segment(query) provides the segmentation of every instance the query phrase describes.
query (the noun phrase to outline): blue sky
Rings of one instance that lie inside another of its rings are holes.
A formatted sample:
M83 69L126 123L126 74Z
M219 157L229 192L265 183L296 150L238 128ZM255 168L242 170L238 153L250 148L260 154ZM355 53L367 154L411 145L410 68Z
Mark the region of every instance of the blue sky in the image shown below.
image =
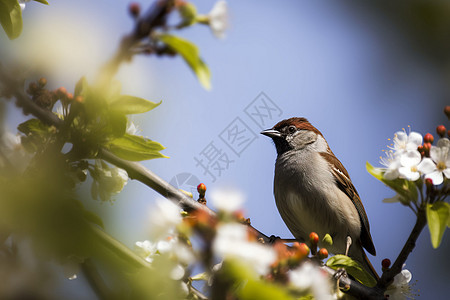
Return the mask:
M163 153L171 158L148 161L143 164L168 181L183 173L191 174L207 185L208 190L232 188L246 194L245 211L255 227L269 235L292 237L276 211L272 190L273 171L276 153L271 140L259 134L260 125L246 113L262 100L259 96L264 93L266 102L277 108L265 121L268 129L282 119L295 116L304 116L323 133L331 148L348 170L365 206L377 252L377 257L370 257L379 272L381 260L387 257L394 261L414 223L413 213L399 204L383 204L382 199L393 196L393 192L371 177L365 169L366 161L378 166L379 157L396 131L409 126L421 133L434 132L438 124L448 125L442 110L448 102L448 85L442 65L429 63L400 28L385 15L356 7L350 2L292 1L229 1L230 27L225 40L217 40L206 26L183 30L180 34L198 45L202 56L212 71L212 91L205 91L180 58L137 57L128 65L123 66L118 74L124 93L164 102L157 109L134 119L141 129L143 135L160 142L167 148ZM42 59L49 55L55 66L45 74L55 88L64 84L70 91L77 79L86 74L92 79L103 62L113 53L122 35L130 30L132 21L127 12L128 1L60 1L51 1L48 7L30 2L24 12L24 34L12 44L19 50L15 58L27 61L28 56ZM106 229L129 246L147 237L149 212L157 194L136 182L129 182L123 193L112 205L89 201L88 206L106 218ZM414 289L424 299L438 298L447 293L450 240L447 233L439 249L433 251L427 228L418 240L417 247L408 260L407 267L413 273ZM230 159L227 168L219 173L214 169L215 180L196 164L195 158L201 158L213 146ZM234 151L227 145L226 130L237 124L246 126L248 135ZM209 12L213 1L194 1L200 12ZM9 113L11 128L23 118L12 108ZM6 42L2 35L2 47Z

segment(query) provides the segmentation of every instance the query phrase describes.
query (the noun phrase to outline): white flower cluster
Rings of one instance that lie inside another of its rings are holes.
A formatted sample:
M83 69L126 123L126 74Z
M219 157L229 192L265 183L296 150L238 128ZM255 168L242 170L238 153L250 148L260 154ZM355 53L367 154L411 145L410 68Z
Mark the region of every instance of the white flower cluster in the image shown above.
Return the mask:
M240 210L243 199L242 193L228 189L227 191L222 190L211 192L213 205L219 210L219 215L226 216L213 225L215 234L214 238L209 241L214 258L223 262L229 260L237 262L241 265L252 270L259 276L265 276L270 274L271 268L277 261L279 256L275 248L258 242L252 233L249 227L235 221L231 216ZM177 229L184 228L180 208L167 199L159 199L151 212L152 229L151 234L154 241L139 241L135 244L138 254L151 264L157 255L169 255L176 263L170 275L173 280L182 280L185 276L186 268L193 266L197 263L201 263L201 251L194 250L196 243L193 248L177 237ZM291 287L302 292L312 293L318 299L332 299L331 288L328 276L316 266L310 263L303 263L297 268L289 272L289 278L291 282ZM207 280L207 284L213 284L213 279L206 272L199 275L193 276L194 280ZM213 274L222 267L222 262L214 266L212 270Z
M438 185L443 184L444 178L450 178L450 141L446 138L442 138L437 142L437 146L432 146L429 152L430 157L422 157L421 153L417 150L422 143L423 139L421 134L414 132L407 133L404 131L400 131L395 134L392 147L386 153L386 157L380 159L381 164L385 166L384 178L388 180L393 180L399 178L403 178L412 181L417 181L422 175L426 179L431 179L434 185Z

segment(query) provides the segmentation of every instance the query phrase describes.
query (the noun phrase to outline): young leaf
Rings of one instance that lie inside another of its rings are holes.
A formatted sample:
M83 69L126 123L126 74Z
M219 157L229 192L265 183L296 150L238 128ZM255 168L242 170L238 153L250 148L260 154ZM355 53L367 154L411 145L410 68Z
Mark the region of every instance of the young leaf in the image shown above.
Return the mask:
M167 34L162 34L158 36L159 40L163 42L183 57L183 58L196 75L201 84L206 90L210 90L211 86L210 83L210 79L211 75L208 67L202 60L199 55L199 51L197 46L189 41L173 35Z
M42 4L49 5L49 3L45 0L35 0L33 1L38 2Z
M9 39L14 39L21 35L23 25L22 18L22 12L18 1L6 0L0 0L0 22Z
M75 96L79 96L79 95L83 96L86 94L88 87L88 83L85 77L84 76L79 79L75 86L74 93Z
M125 134L124 136L115 139L110 142L108 146L113 153L121 158L132 161L139 161L157 158L163 158L168 157L158 152L164 149L166 149L159 143L150 140L143 137L133 135Z
M149 111L160 105L162 101L155 103L138 97L122 95L117 98L109 105L112 110L118 111L124 114L135 114L144 113Z
M450 216L450 204L442 201L431 204L427 204L426 211L428 226L430 233L431 241L433 248L438 248L441 242L445 230L448 225L448 221Z
M44 124L38 119L30 119L18 125L18 130L23 133L27 135L32 134L30 133L44 134L48 132L48 126Z
M412 200L417 202L418 195L417 188L414 182L399 178L392 180L385 179L383 176L383 172L381 168L376 168L372 166L369 162L366 162L366 168L369 173L376 178L395 191L400 195L403 200L407 202ZM402 201L403 205L405 203Z
M361 265L356 261L347 256L343 255L335 255L326 261L326 265L334 269L344 268L346 271L360 282L365 285L371 287L375 286L377 282L371 275L367 273Z
M258 277L248 266L238 261L230 260L223 264L223 275L225 275L228 280L232 280L236 288L235 291L239 299L247 300L256 299L266 300L277 299L284 300L293 299L285 289L281 286L261 280Z

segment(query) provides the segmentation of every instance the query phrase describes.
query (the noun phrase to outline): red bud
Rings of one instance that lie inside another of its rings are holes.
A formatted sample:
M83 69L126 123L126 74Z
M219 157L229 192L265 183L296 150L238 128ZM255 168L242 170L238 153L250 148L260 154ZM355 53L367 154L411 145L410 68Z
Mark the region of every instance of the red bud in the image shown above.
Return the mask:
M206 187L204 183L200 183L197 187L197 190L199 193L203 193L203 195L206 191Z
M75 102L79 103L83 103L84 102L84 98L81 96L76 96L75 98Z
M43 77L41 78L40 78L38 82L41 87L44 87L47 83L47 79Z
M318 253L319 259L323 259L327 258L329 254L327 249L325 248L321 248Z
M440 137L444 137L446 132L447 131L445 126L444 125L441 125L437 126L436 131L437 133Z
M293 249L294 247L295 253L293 256L298 259L304 258L305 257L309 254L310 250L308 246L304 243L300 243L296 242L292 244Z
M445 106L444 111L445 115L446 113L447 118L449 118L450 120L450 106Z
M309 236L310 241L312 245L317 245L319 241L319 237L317 233L313 232L311 232Z
M384 260L383 258L381 265L382 263L382 268L384 269L388 269L390 267L391 263L390 259L386 258Z
M131 4L130 2L128 9L131 16L135 18L139 16L141 8L139 3L133 2Z
M62 87L61 87L55 92L57 92L57 96L61 98L65 97L67 93L67 92L66 88Z
M434 140L434 138L432 134L428 133L424 136L424 142L432 144Z
M433 186L433 182L431 178L427 178L425 179L425 183L427 187L428 188L432 188Z

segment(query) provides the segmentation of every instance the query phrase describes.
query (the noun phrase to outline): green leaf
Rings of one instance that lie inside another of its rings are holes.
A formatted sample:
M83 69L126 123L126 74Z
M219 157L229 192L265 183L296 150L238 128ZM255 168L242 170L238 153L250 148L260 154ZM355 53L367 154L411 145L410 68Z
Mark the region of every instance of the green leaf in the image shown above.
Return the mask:
M44 124L38 119L30 119L18 125L18 130L23 133L27 135L28 135L32 133L36 133L41 135L47 133L49 128L48 126Z
M95 224L104 229L104 227L103 220L96 214L90 211L85 209L84 206L81 201L77 200L76 199L74 205L77 207L74 209L79 209L86 220L94 224Z
M168 34L162 34L157 37L168 46L182 56L185 61L196 75L198 79L201 84L206 90L210 90L211 87L210 80L211 75L209 69L200 57L198 47L190 41L183 39L179 37Z
M334 269L338 269L343 268L351 275L361 283L367 286L372 287L376 285L376 280L368 273L364 269L360 263L356 261L345 255L336 255L328 259L326 265Z
M38 2L42 4L49 5L49 3L45 0L35 0L33 1Z
M76 83L75 87L74 92L75 97L80 95L84 97L87 92L88 88L88 83L85 77L84 76L79 79L80 80Z
M113 153L121 158L132 161L139 161L157 158L166 158L168 157L158 152L165 149L160 143L147 139L143 137L132 135L126 134L119 138L112 140L108 145L110 149Z
M118 112L114 112L114 111L109 113L109 121L111 126L112 132L115 137L120 137L124 135L126 131L127 123L127 119L125 115L125 114Z
M17 0L0 0L0 22L9 39L13 39L17 38L21 34L23 26L22 17L22 12L19 4Z
M443 235L448 224L450 213L450 204L442 201L431 204L427 204L426 211L428 226L430 233L432 246L435 248L438 248L441 242Z
M250 269L248 265L242 263L242 261L228 259L223 265L223 270L226 280L232 280L235 287L235 292L239 299L248 300L258 299L263 300L265 299L270 300L274 299L283 300L293 299L284 287L266 281L260 280L256 274Z
M114 99L110 105L110 108L113 110L118 111L124 114L135 114L144 113L149 111L160 105L162 101L155 103L138 97L122 95L115 99Z
M366 162L366 168L369 173L373 176L398 193L401 197L401 203L406 204L412 200L416 202L418 198L418 193L416 185L414 182L399 178L392 180L388 180L383 177L383 169L374 167L368 162Z

